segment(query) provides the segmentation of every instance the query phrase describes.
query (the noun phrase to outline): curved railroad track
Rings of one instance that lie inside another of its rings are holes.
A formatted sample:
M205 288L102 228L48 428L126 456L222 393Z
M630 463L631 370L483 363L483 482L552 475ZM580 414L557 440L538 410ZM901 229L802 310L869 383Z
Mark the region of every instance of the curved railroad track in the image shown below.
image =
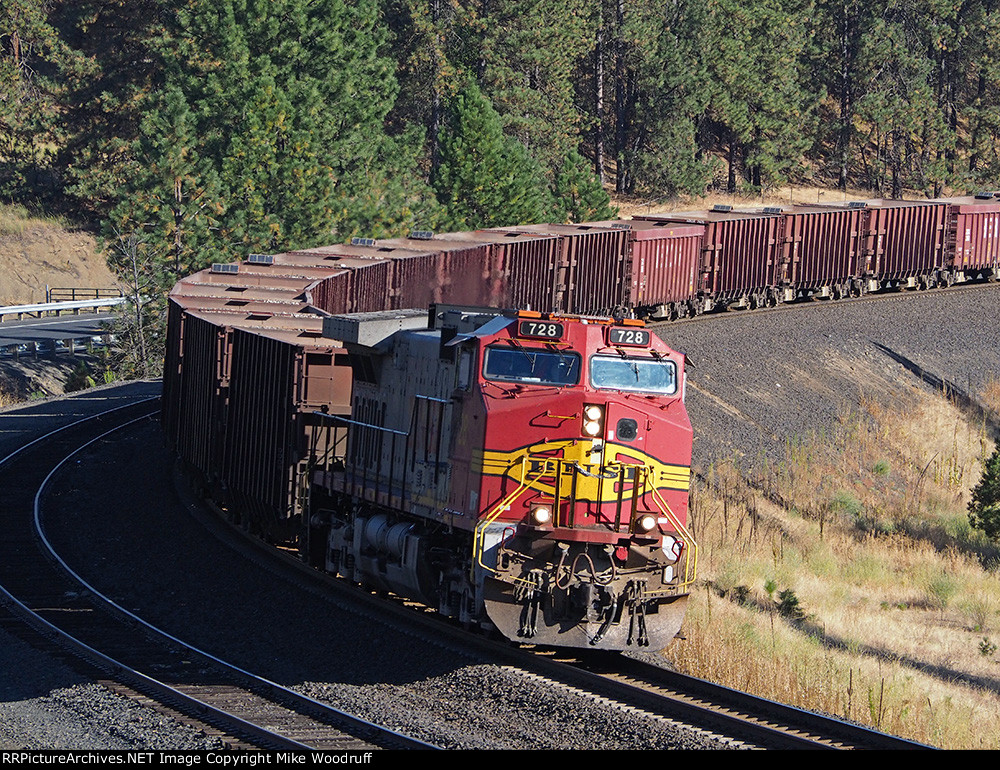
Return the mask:
M106 673L112 679L232 737L229 745L260 748L361 750L434 747L340 711L196 650L175 637L164 634L105 597L80 578L53 550L44 532L44 497L47 483L82 449L104 440L123 427L149 419L158 412L158 399L145 398L72 421L34 438L0 458L0 481L5 491L5 504L0 520L5 536L0 542L0 600L33 629Z
M610 657L606 655L563 655L557 653L536 653L536 663L555 677L576 682L590 690L662 716L690 723L746 746L773 749L839 749L843 750L928 749L932 747L824 715L789 706L674 672L640 660L624 656Z
M555 687L563 687L601 699L639 715L668 720L724 744L739 748L788 749L896 749L928 749L932 747L835 718L778 703L677 673L653 664L621 654L595 652L592 656L575 650L511 646L507 641L471 638L467 632L450 627L442 631L443 624L438 617L411 611L417 607L407 602L398 602L416 623L427 624L438 634L444 633L455 643L471 644L493 657L506 661L510 669Z
M358 612L384 621L388 615L409 635L434 644L445 644L486 658L504 667L507 671L545 685L599 699L637 715L669 721L722 744L738 748L795 749L927 749L931 747L848 722L757 697L677 673L639 659L613 653L580 654L572 649L546 649L478 636L447 621L417 603L367 591L314 571L290 554L273 550L238 530L228 528L206 511L199 514L196 508L192 512L215 535L254 561L260 567L290 578L304 589L339 603L358 606Z
M839 299L827 298L808 298L767 307L725 309L672 320L651 320L647 323L658 330L666 330L679 324L687 324L712 321L718 319L744 317L748 314L777 313L801 311L808 308L815 308L827 306L857 305L944 294L986 291L997 291L1000 286L997 281L971 281L945 286L939 286L932 288L892 288L866 293L860 296L844 297Z

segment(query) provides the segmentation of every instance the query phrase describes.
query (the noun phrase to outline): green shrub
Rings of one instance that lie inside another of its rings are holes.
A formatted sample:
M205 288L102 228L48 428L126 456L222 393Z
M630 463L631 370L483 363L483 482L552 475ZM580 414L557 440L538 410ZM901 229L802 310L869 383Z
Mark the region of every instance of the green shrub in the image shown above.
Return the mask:
M972 497L968 507L970 523L975 528L980 530L990 539L996 542L1000 542L1000 447L998 447L986 463L980 481L973 490Z

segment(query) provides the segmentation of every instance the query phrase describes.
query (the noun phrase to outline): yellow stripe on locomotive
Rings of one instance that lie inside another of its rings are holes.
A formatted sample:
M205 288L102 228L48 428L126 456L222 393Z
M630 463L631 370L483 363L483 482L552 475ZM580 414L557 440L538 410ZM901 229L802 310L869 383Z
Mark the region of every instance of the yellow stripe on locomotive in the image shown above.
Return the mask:
M688 491L690 483L690 467L664 463L636 448L618 444L607 444L604 449L605 453L614 455L617 461L603 464L592 464L573 457L582 445L589 455L591 441L565 440L546 442L509 451L485 450L482 459L482 473L487 476L507 477L544 495L566 499L572 495L578 501L601 503L612 503L619 499L623 492L632 495L631 487L638 473L644 479L653 478L655 483L648 486L663 490ZM617 479L624 479L626 487L621 489ZM612 479L616 480L615 484L606 483ZM643 488L642 494L650 490Z

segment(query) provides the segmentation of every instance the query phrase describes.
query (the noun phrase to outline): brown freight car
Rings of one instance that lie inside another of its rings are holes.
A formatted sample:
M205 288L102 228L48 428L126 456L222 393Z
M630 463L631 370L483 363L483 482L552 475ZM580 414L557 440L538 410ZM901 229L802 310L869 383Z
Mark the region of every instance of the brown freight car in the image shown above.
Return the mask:
M527 280L552 286L551 305L532 308L541 311L552 311L576 314L623 314L627 311L629 278L631 270L631 256L628 250L628 236L623 230L591 224L539 224L495 229L491 231L555 236L559 238L554 264L543 273L525 276ZM513 296L514 306L521 306L518 296Z
M468 241L485 244L488 250L489 277L487 306L532 309L555 307L557 291L557 264L561 241L558 235L512 230L478 230L480 231L447 234L447 239L457 241ZM475 304L462 299L453 299L454 304Z
M320 424L316 412L350 414L351 372L348 354L338 343L322 337L322 319L317 317L310 330L288 331L237 329L233 330L232 365L226 408L225 444L227 448L221 470L219 498L231 503L250 528L274 541L294 539L301 526L300 517L308 502L308 486L304 484L312 458L310 453Z
M700 312L718 307L757 307L776 303L783 298L780 286L783 280L777 243L782 221L780 209L759 211L739 211L727 206L719 206L710 211L666 213L636 217L640 220L704 226L703 244L697 291Z
M698 289L701 249L705 230L704 226L678 224L668 221L638 220L609 220L593 224L627 231L628 237L627 249L630 255L630 268L626 304L636 316L671 320L695 314L698 310L696 300Z
M1000 201L991 193L985 193L972 197L948 199L949 211L945 235L945 264L951 274L951 280L958 282L973 279L997 280L1000 275Z
M860 294L863 288L858 279L863 258L862 211L857 208L838 208L796 205L782 210L781 230L779 234L780 254L778 266L785 301L812 297L837 299Z
M867 292L885 288L927 288L946 281L945 274L944 229L950 205L944 200L912 201L874 199L863 201L856 201L834 206L825 205L821 208L840 209L858 209L862 215L861 223L863 244L862 258L858 267L859 278Z

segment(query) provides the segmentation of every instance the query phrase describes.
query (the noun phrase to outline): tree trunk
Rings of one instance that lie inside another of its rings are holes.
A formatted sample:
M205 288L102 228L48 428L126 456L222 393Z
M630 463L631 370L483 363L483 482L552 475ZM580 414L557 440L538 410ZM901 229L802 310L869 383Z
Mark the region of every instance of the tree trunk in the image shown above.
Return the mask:
M595 66L594 70L595 84L595 101L594 105L596 117L594 155L595 172L601 185L605 183L604 162L604 134L603 127L604 105L604 58L605 36L603 12L601 8L598 13L598 24L595 48Z

